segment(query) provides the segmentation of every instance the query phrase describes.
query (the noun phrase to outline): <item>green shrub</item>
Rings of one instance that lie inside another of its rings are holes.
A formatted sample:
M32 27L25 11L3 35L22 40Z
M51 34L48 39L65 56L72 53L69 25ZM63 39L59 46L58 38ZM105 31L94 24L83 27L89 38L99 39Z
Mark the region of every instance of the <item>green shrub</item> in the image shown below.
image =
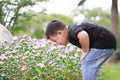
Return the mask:
M55 44L55 43L45 39L35 39L30 37L24 36L15 36L10 44L6 43L6 42L0 46L0 80L82 80L80 68L81 66L80 62L80 58L81 50L76 47L70 44L69 44L66 46L65 47L60 45Z

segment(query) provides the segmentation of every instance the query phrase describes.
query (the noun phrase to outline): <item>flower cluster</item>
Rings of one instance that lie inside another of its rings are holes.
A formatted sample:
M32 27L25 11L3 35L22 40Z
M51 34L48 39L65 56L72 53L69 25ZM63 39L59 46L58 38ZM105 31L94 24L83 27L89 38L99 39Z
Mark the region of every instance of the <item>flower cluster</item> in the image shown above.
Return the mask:
M47 80L68 79L72 80L81 79L80 64L80 58L81 50L74 46L70 44L69 44L66 46L58 45L55 43L49 40L45 39L37 39L26 36L14 36L12 42L10 43L3 43L1 47L0 45L0 80L17 80L21 79L34 80Z

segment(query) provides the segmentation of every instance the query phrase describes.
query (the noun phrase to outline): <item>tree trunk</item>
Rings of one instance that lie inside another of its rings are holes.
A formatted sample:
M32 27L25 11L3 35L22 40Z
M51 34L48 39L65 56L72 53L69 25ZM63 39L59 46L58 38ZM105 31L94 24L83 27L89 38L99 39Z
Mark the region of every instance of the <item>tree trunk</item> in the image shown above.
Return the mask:
M2 2L0 2L0 23L3 24L4 23L3 20L3 13L2 6Z
M118 9L117 0L112 0L111 14L111 30L115 36L117 40L117 34L118 20ZM112 56L111 56L107 62L109 64L114 64L116 61L116 52L115 50Z

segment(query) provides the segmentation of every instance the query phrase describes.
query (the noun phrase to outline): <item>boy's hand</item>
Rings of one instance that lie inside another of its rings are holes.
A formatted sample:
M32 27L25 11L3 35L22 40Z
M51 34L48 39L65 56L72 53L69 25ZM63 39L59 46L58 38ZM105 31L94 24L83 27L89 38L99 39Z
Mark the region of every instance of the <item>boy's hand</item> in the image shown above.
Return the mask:
M87 53L82 53L82 54L80 58L81 63L87 55Z
M83 30L84 31L80 31L77 36L82 47L83 53L80 58L80 61L83 61L89 51L89 40L90 42L89 36L87 32Z

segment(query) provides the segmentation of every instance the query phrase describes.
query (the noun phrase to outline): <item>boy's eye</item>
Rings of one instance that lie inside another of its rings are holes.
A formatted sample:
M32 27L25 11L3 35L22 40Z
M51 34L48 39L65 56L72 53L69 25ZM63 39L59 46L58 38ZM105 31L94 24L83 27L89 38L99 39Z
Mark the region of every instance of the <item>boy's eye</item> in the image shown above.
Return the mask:
M53 42L56 42L54 39Z

